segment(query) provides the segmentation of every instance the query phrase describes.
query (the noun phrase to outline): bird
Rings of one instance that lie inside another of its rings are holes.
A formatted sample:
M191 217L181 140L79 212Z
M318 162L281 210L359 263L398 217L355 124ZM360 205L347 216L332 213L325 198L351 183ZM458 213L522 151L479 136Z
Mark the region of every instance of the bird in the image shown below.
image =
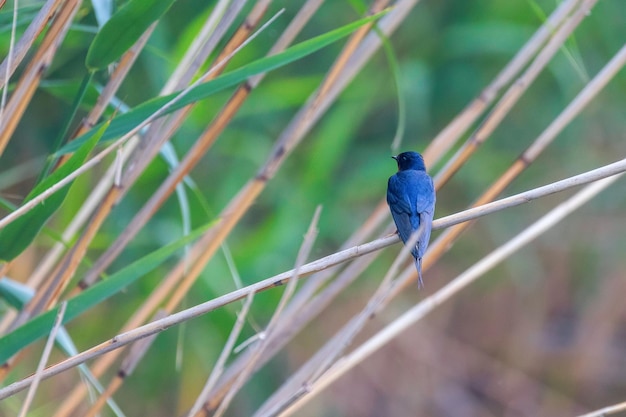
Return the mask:
M429 243L436 200L435 190L432 178L427 174L423 156L417 152L409 151L391 157L397 161L398 172L389 178L386 198L400 238L406 244L416 230L423 224L423 230L415 246L410 250L415 260L415 264L418 274L418 288L423 288L422 271L422 258Z

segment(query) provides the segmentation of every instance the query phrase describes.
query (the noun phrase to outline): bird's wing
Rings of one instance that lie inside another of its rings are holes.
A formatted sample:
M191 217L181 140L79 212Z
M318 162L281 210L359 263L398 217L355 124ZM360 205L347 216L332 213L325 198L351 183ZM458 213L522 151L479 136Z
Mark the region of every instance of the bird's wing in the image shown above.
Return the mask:
M413 207L411 193L407 191L408 184L396 175L389 178L387 193L387 200L401 240L405 242L409 239L412 232L419 227L419 218Z
M419 214L426 212L431 213L431 218L434 213L435 200L436 200L433 182L429 175L422 171L412 171L410 183L413 185L410 188L410 198L414 211Z

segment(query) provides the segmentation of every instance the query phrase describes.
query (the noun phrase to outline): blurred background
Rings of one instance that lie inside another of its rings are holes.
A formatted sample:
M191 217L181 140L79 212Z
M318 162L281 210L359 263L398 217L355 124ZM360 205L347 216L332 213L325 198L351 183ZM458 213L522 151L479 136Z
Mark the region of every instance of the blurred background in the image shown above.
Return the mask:
M554 416L581 413L624 400L626 389L626 256L626 196L623 178L554 228L505 261L344 377L298 412L302 416ZM232 264L245 286L292 268L315 207L323 207L311 260L336 252L344 241L361 226L385 195L387 178L396 171L391 144L400 122L405 132L400 150L423 151L437 134L490 83L557 6L558 1L421 0L389 40L399 71L398 90L389 57L379 50L296 149L226 241L232 265L222 251L212 259L181 307L197 304L234 290ZM626 38L626 3L622 0L606 0L598 3L489 139L437 194L436 218L464 210L499 177L623 45ZM340 42L268 74L190 176L200 191L189 198L194 227L212 220L266 160L278 135L322 80L344 43ZM127 415L178 416L192 405L228 337L240 305L236 303L164 332L115 398ZM56 138L84 72L84 58L97 27L90 2L83 3L72 27L0 161L0 194L18 205L32 187ZM626 72L622 72L503 194L508 196L622 159L626 153ZM401 248L398 244L385 250L358 280L252 379L236 399L227 415L246 417L366 303ZM425 289L409 288L369 324L358 343L527 227L575 191L569 191L481 218L424 276ZM116 96L131 107L157 95L214 5L212 1L178 0L164 16ZM80 351L113 336L173 264L172 260L131 287L73 321L68 328ZM115 239L169 172L168 163L157 157L102 227L85 258L92 261ZM183 231L179 201L172 197L109 269L113 271L179 237ZM285 7L281 17L233 59L226 72L263 56L302 5L302 1L273 1L268 16ZM295 41L305 40L360 18L359 1L326 1ZM171 143L179 156L183 155L233 92L232 88L201 102ZM80 178L48 228L60 234L82 205L82 198L102 175L102 166ZM32 415L45 415L75 382L75 375L68 373L42 384ZM45 233L11 268L11 279L24 282L56 238ZM271 290L256 296L249 316L252 323L266 324L283 291ZM13 6L9 0L0 12L0 55L7 55ZM18 37L43 3L20 1ZM0 415L13 415L18 400L0 405ZM436 174L456 148L428 170ZM246 325L241 340L256 334L254 327ZM399 120L399 101L406 107L406 120ZM43 345L41 341L30 353L35 361ZM103 84L107 74L99 74L94 81Z

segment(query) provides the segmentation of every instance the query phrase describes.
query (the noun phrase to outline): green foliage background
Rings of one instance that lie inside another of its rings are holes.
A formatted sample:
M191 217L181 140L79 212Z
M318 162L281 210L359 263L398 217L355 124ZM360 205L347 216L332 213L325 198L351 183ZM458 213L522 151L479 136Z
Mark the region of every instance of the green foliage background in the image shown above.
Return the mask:
M400 91L396 91L390 62L380 50L291 156L226 242L244 285L290 269L316 206L323 205L313 259L333 252L358 228L385 194L386 180L395 170L390 146L398 124L399 100L404 102L407 113L402 150L423 150L433 137L487 85L535 31L555 6L555 1L450 0L420 2L390 40L399 65ZM431 410L430 415L445 415L453 391L433 393L412 390L413 379L437 379L446 374L446 357L442 353L437 364L416 352L423 348L421 335L436 330L473 353L518 369L586 409L619 401L626 379L605 368L624 364L615 351L625 346L626 310L622 304L604 315L597 311L611 299L609 288L622 289L626 227L624 181L620 182L553 230L503 264L414 331L345 378L301 415L405 415L402 410ZM619 0L605 0L597 6L488 141L439 193L436 218L464 209L501 174L623 44L626 34L624 3ZM322 79L342 46L340 42L268 75L192 174L200 195L190 193L193 228L211 221L265 161L278 135ZM187 409L197 395L233 325L237 303L164 333L116 398L128 415L176 415ZM507 191L507 195L538 186L620 159L626 154L625 117L626 78L623 71ZM85 71L84 61L95 29L95 17L86 2L0 162L0 171L52 154L54 142ZM234 405L231 415L249 415L286 377L359 308L387 270L399 248L388 249L335 304L254 378ZM156 95L211 9L211 2L178 0L165 15L117 96L131 107ZM429 294L532 222L568 195L559 195L490 216L477 223L425 277ZM81 351L112 336L172 265L173 260L126 290L78 319L67 328ZM158 157L100 230L81 271L108 247L168 173L168 165ZM110 269L110 273L182 236L180 206L173 196ZM275 1L268 16L284 6L284 14L228 64L229 71L263 56L299 8L302 1ZM189 306L218 296L235 288L226 259L221 253L211 261L185 302ZM50 234L62 232L101 173L101 168L80 178L38 243L42 251L55 241ZM201 102L172 144L182 156L232 93L232 88ZM325 3L296 41L307 39L360 18L349 1ZM486 386L479 388L480 367L462 354L448 364L463 367L466 385L455 387L470 395L489 395L499 376L483 374ZM613 327L610 346L591 351L580 345L596 326L586 322L591 317ZM270 291L257 296L250 315L254 322L266 324L282 291ZM3 197L17 203L32 190L37 169L6 189L0 182ZM8 53L11 6L0 11L0 55ZM33 269L36 249L22 256L13 279L24 280ZM416 302L423 295L411 288L391 307L390 317ZM603 355L581 381L573 367L591 355ZM21 4L18 32L23 30L40 3ZM381 414L368 413L357 400L373 395L381 401ZM58 398L64 390L63 384L43 383L41 397ZM497 416L509 408L495 400L487 405ZM94 77L94 87L106 80L101 72ZM48 403L42 399L37 405L44 415ZM97 97L91 89L85 107ZM248 325L244 336L252 336L256 331ZM40 343L31 353L38 358ZM428 168L435 174L442 164Z

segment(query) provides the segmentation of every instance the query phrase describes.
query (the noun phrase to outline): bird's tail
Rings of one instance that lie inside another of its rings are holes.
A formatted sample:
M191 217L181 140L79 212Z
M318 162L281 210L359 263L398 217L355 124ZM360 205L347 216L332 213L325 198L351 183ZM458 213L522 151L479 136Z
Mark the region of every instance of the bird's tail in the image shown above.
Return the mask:
M420 257L416 257L415 260L415 264L418 274L418 289L422 289L424 287L424 283L423 283L421 266L422 258Z

